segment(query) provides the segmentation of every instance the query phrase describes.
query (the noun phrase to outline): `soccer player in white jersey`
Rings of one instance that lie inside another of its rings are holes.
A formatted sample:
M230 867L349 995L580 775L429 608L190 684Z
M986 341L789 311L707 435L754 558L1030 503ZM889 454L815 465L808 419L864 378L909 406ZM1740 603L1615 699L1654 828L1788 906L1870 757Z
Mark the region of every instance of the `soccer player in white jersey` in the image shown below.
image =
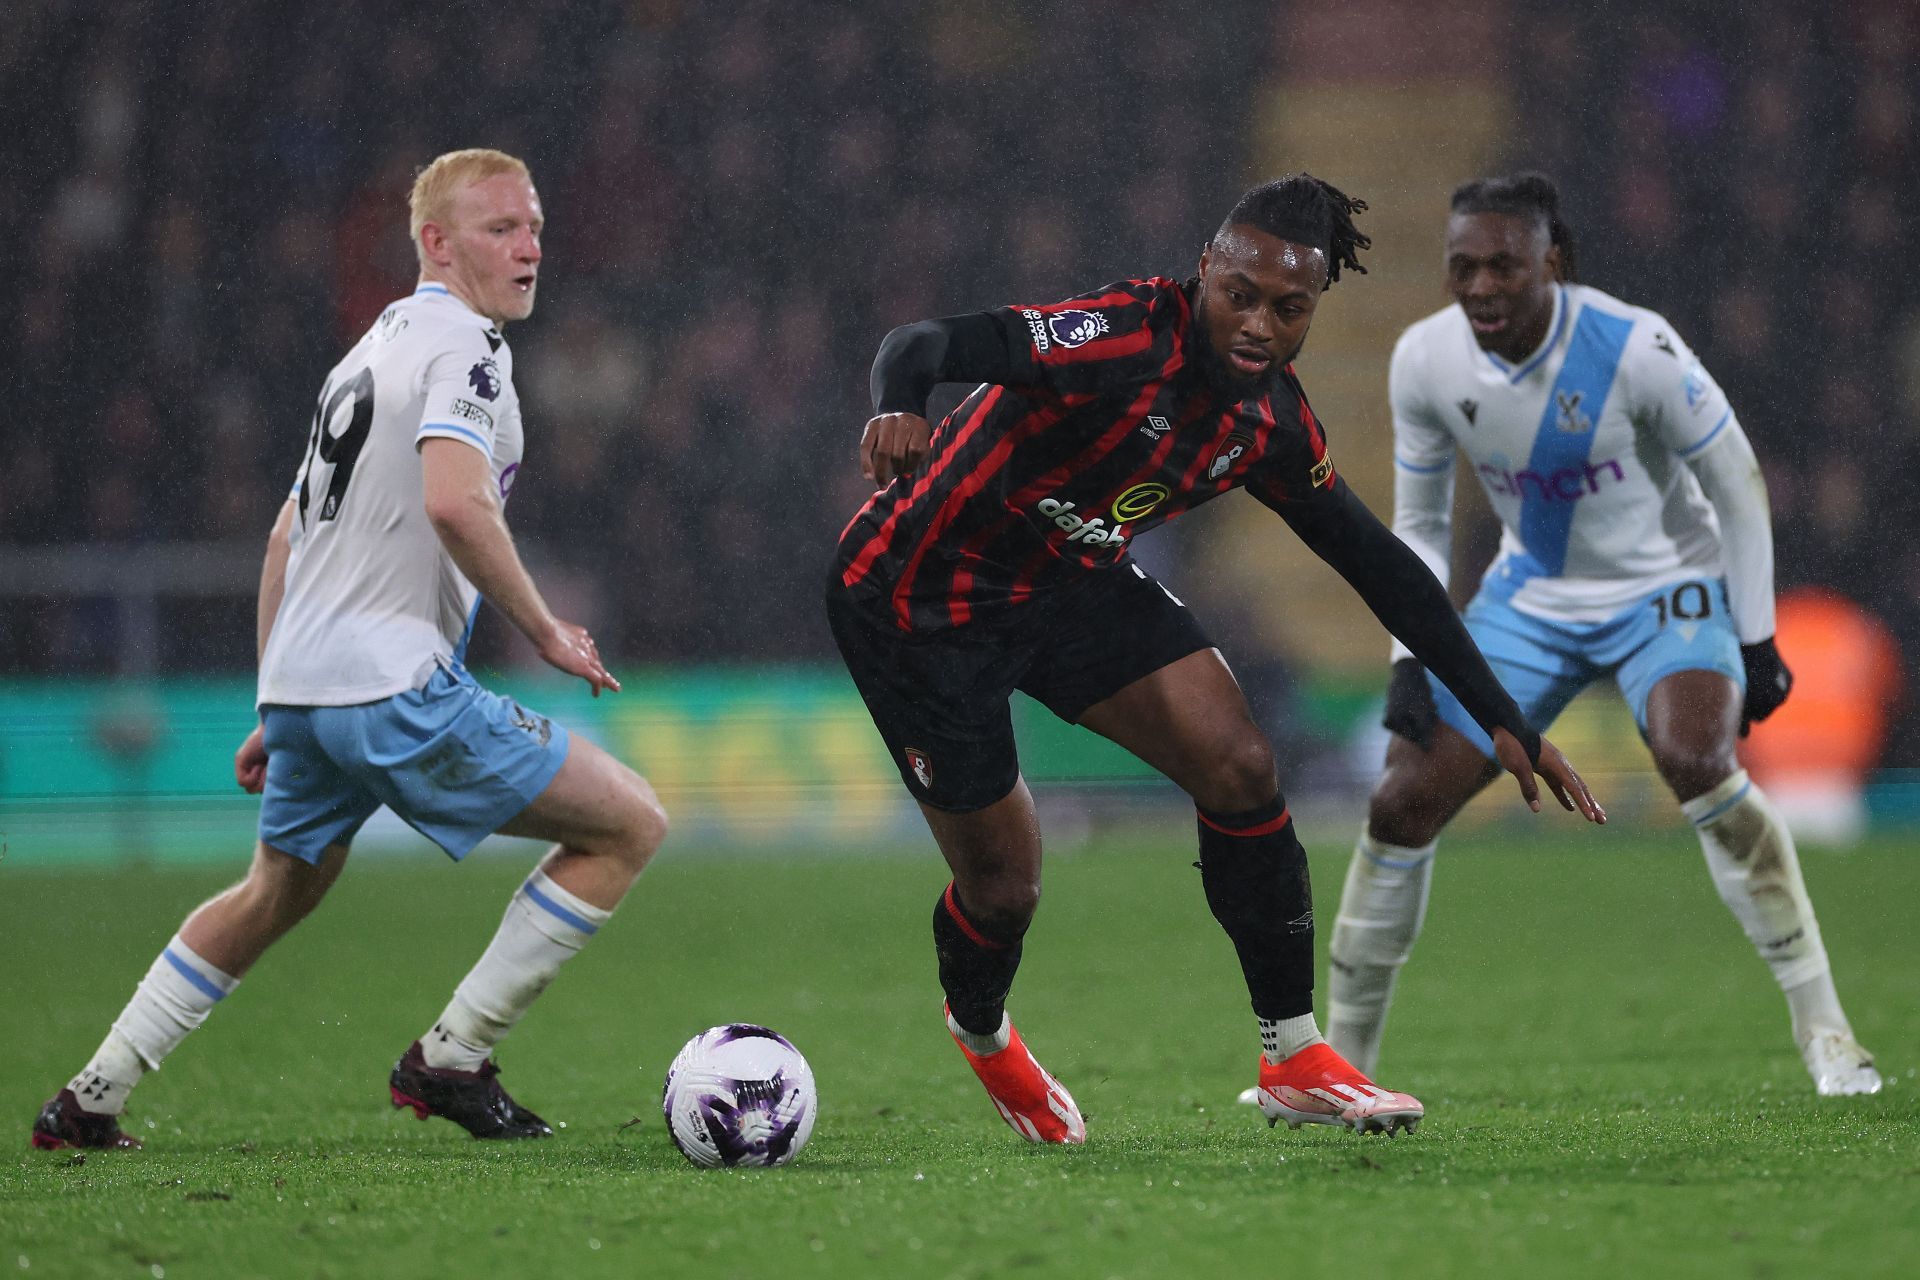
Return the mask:
M1466 614L1470 632L1532 723L1542 729L1591 681L1612 678L1628 703L1660 773L1696 829L1713 883L1786 994L1796 1044L1820 1094L1875 1093L1882 1082L1844 1017L1789 831L1735 760L1735 738L1785 700L1792 679L1774 646L1773 556L1767 492L1752 450L1724 394L1663 317L1574 282L1573 244L1550 179L1531 173L1472 182L1453 193L1445 273L1455 304L1409 327L1393 352L1390 381L1396 464L1395 531L1446 581L1456 453L1464 453L1504 525L1500 549ZM1422 924L1439 830L1496 772L1488 739L1452 696L1397 645L1385 724L1395 733L1347 879L1331 942L1330 1043L1364 1072L1374 1070L1393 984Z
M553 615L519 559L502 514L522 461L522 420L501 325L532 313L541 257L542 208L524 163L494 150L442 154L420 173L411 194L411 228L422 271L415 294L391 305L326 379L305 457L268 541L259 600L259 725L236 752L236 781L262 798L258 843L246 879L195 909L160 954L90 1062L40 1111L31 1136L37 1148L139 1146L117 1123L130 1091L231 991L262 954L315 907L341 872L358 829L384 803L458 860L493 831L555 842L514 897L494 938L429 1031L405 1051L389 1078L393 1105L451 1119L482 1139L546 1136L550 1127L501 1089L491 1050L618 904L665 836L666 818L646 781L592 744L476 684L462 660L480 597L502 610L547 662L601 690L619 691L586 630Z

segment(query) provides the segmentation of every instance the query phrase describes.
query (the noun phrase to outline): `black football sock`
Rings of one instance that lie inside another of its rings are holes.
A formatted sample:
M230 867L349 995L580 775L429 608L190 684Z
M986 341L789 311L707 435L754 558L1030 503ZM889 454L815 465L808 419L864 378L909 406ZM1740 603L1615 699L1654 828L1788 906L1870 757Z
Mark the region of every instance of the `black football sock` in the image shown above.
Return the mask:
M1005 1003L1022 955L1021 937L1003 938L989 935L967 917L951 882L935 905L933 927L941 983L952 1019L968 1032L983 1036L997 1034L1003 1021Z
M1313 1006L1314 924L1307 858L1281 796L1266 805L1246 813L1226 814L1197 810L1203 886L1210 909L1235 946L1250 993L1253 1010L1259 1018L1275 1022L1311 1014Z

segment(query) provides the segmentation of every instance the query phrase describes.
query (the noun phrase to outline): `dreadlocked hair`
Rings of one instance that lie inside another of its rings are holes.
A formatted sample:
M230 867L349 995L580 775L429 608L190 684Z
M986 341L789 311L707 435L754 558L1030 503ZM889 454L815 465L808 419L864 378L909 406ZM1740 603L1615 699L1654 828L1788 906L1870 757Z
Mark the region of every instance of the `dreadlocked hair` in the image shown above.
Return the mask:
M1550 177L1538 171L1525 171L1509 175L1478 179L1458 187L1451 196L1451 210L1455 213L1493 213L1535 217L1543 221L1548 229L1551 245L1560 251L1560 278L1567 283L1577 281L1575 247L1572 229L1560 216L1558 189Z
M1352 216L1369 208L1365 201L1350 197L1323 180L1303 172L1273 180L1245 192L1220 227L1221 232L1234 225L1248 225L1279 238L1323 248L1328 255L1328 286L1339 280L1343 269L1367 273L1357 254L1371 247L1371 239L1355 227Z

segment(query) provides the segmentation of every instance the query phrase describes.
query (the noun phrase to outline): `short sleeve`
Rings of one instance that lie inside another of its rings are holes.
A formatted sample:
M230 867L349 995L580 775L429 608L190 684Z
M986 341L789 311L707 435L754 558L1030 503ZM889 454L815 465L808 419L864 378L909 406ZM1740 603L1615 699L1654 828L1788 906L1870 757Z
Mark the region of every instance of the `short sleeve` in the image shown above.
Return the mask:
M425 405L414 443L429 438L457 439L492 457L499 416L507 409L510 372L504 345L499 345L483 329L462 327L449 334L443 349L429 359L424 373Z
M1179 353L1189 308L1179 284L1165 278L1123 281L1086 295L1055 303L1008 306L988 313L1004 328L1015 376L1011 385L1041 389L1061 395L1098 394L1157 377Z
M1437 475L1450 472L1454 464L1456 448L1454 437L1434 411L1424 373L1424 354L1416 330L1410 328L1396 344L1389 367L1389 396L1396 468L1414 475Z
M1692 351L1663 318L1648 312L1639 322L1629 340L1627 384L1631 398L1629 413L1636 423L1654 430L1660 439L1682 458L1694 457L1722 435L1734 417L1724 392Z

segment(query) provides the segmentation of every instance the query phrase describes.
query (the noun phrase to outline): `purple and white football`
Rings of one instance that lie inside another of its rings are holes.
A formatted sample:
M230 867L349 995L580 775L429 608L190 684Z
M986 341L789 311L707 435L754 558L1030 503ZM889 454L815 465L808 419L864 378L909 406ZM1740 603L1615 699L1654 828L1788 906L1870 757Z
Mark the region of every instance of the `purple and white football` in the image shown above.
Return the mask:
M689 1161L700 1167L772 1167L789 1163L807 1143L816 1118L817 1097L811 1069L793 1044L768 1028L751 1024L727 1024L704 1031L687 1042L668 1069L661 1104L672 1140Z

